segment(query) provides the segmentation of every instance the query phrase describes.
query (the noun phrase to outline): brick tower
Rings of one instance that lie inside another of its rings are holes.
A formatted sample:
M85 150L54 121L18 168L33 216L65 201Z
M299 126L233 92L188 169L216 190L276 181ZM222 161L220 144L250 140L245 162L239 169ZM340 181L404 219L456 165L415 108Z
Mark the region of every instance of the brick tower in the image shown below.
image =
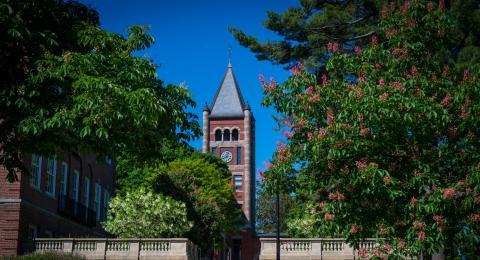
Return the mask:
M250 252L246 252L247 248L253 249L249 242L254 233L255 221L255 120L249 105L244 102L239 86L237 82L230 63L229 63L223 79L210 106L206 105L203 111L203 136L202 151L205 153L210 152L215 155L220 157L227 165L232 175L232 180L235 190L235 197L237 202L241 207L248 224L244 227L248 234L249 238L247 238L245 233L241 240L234 241L241 250L241 259L248 259L247 256L252 254Z

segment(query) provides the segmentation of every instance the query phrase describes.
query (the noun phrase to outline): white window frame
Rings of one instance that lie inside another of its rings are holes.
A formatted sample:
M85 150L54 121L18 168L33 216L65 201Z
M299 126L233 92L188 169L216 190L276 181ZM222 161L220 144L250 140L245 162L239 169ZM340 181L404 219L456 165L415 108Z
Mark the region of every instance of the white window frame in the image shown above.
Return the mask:
M30 186L36 190L40 190L41 184L42 163L42 155L32 154L31 171L30 182Z
M73 183L72 188L73 194L73 198L75 202L78 202L79 200L80 187L79 186L80 174L78 170L74 170Z
M234 174L233 177L233 183L235 192L243 192L243 175L239 174ZM240 186L237 186L237 177L239 177L240 182Z
M95 191L94 206L96 213L96 220L99 221L101 216L101 185L97 183L95 183Z
M55 157L50 157L47 159L46 180L46 186L45 190L46 194L53 198L55 197L56 185L56 177L57 165L57 161Z
M104 216L104 220L106 223L107 219L107 214L109 206L110 197L110 193L109 191L105 189L104 192L104 206L103 204L104 210L103 208Z
M68 165L66 162L62 162L62 174L60 182L60 194L64 196L67 196L68 178Z

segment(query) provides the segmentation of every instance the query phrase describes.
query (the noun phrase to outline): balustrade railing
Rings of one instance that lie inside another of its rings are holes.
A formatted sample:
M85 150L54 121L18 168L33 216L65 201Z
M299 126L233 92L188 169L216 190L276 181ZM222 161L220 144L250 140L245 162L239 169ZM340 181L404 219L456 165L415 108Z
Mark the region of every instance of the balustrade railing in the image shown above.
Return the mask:
M280 249L280 253L283 259L299 259L335 259L339 257L342 259L353 259L358 258L358 252L351 247L344 239L328 238L307 239L295 238L281 238ZM261 245L260 260L273 259L276 253L276 242L275 238L260 238ZM364 247L368 249L373 248L377 242L373 238L360 242L360 247Z
M160 259L199 260L198 247L187 239L180 238L166 239L99 239L95 238L73 239L39 238L35 240L35 252L53 251L65 253L70 253L74 255L79 255L89 259Z

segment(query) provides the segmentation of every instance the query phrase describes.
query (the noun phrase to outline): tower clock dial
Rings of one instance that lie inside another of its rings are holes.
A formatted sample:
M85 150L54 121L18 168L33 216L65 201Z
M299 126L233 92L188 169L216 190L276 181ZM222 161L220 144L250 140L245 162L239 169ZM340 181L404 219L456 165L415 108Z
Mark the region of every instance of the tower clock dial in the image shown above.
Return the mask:
M221 156L221 159L227 163L231 162L233 157L232 153L229 151L224 151L223 153L222 151L220 158Z

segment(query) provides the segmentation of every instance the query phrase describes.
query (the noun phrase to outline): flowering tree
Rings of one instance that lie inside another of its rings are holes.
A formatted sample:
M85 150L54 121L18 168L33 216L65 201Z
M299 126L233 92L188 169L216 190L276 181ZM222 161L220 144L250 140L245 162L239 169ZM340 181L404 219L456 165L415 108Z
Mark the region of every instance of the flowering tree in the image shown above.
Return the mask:
M342 45L332 42L327 45L329 56L326 73L318 80L299 64L292 69L292 76L284 83L278 86L272 79L269 84L261 77L265 90L264 104L273 107L287 119L285 123L292 130L285 132L288 144L277 152L284 159L274 165L272 169L290 164L290 169L298 169L295 184L296 200L304 214L292 214L291 223L308 217L308 230L298 230L298 225L289 225L291 234L311 236L327 235L344 237L356 247L361 239L369 237L382 238L380 246L370 251L360 248L361 256L409 255L432 254L443 248L448 256L459 250L464 254L475 254L480 240L480 121L480 92L478 71L458 73L450 68L454 65L449 56L452 32L455 28L444 8L444 1L436 3L421 0L407 1L400 4L393 2L384 6L381 12L380 29L367 46L354 46L352 52Z
M184 202L176 201L172 198L141 189L127 192L125 196L118 196L113 198L110 203L110 209L108 212L108 221L103 224L106 230L120 237L129 238L133 237L135 238L176 237L181 237L190 230L193 224L187 220L187 210Z

